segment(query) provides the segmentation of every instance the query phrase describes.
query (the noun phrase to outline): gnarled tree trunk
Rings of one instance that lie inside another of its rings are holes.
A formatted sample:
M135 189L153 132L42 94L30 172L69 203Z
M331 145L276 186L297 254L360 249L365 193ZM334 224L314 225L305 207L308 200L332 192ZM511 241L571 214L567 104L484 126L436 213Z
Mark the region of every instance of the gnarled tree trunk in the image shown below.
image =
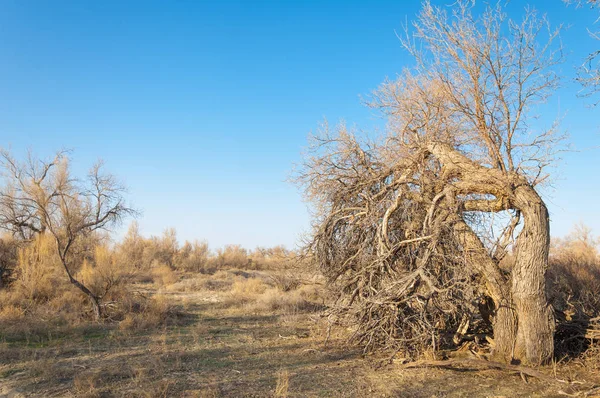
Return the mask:
M462 244L468 263L484 278L487 292L494 302L495 314L493 323L496 357L505 361L537 365L549 362L553 357L554 315L546 297L545 278L548 265L548 256L550 239L548 211L544 202L532 186L522 176L514 175L480 165L467 158L457 150L446 144L432 143L429 148L432 154L439 159L449 173L460 179L453 184L462 195L475 194L494 195L495 200L466 200L463 205L468 210L498 211L512 209L519 210L524 218L523 228L517 240L516 249L516 260L508 281L498 266L497 261L490 256L479 238L467 224L460 218L455 222L454 233Z
M511 292L518 319L518 327L515 345L515 359L531 364L541 364L549 362L552 358L554 350L553 338L555 325L553 311L547 300L545 285L545 277L548 265L548 256L550 239L549 232L549 218L546 206L535 190L527 184L516 188L514 194L514 205L519 208L524 216L524 226L517 240L516 249L516 261L511 274L512 279Z

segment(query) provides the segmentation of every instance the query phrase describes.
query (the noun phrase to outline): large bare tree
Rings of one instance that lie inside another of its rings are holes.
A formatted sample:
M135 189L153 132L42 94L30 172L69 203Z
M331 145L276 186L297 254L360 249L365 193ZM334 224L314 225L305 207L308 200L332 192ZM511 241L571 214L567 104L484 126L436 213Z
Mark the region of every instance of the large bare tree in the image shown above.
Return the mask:
M547 179L546 167L551 164L558 139L555 124L544 130L532 125L532 107L548 98L559 81L553 69L562 55L554 41L557 35L534 10L527 10L521 22L508 20L500 6L488 8L476 16L471 2L459 0L449 11L424 3L422 11L403 43L415 60L415 66L392 81L387 81L376 91L371 106L382 110L388 119L388 134L375 141L360 137L342 125L332 132L327 126L315 141L297 177L315 211L314 232L309 246L329 281L340 293L339 307L357 323L355 338L367 348L380 346L410 351L425 346L432 348L459 342L471 322L489 323L493 330L494 355L501 360L533 364L547 363L553 356L554 317L545 292L545 276L548 264L549 236L548 211L536 188ZM514 263L503 261L511 248L514 252Z
M133 210L125 204L123 196L124 190L113 175L102 173L102 161L93 166L85 180L78 180L72 176L66 151L60 152L50 160L37 159L30 154L24 162L17 161L7 150L0 150L0 171L3 183L0 189L0 228L10 231L16 237L23 240L30 240L41 234L51 234L56 244L56 250L69 281L90 299L96 318L100 318L102 314L101 299L76 278L75 271L79 265L74 251L78 242L95 231L107 229L120 222L123 217L132 214Z

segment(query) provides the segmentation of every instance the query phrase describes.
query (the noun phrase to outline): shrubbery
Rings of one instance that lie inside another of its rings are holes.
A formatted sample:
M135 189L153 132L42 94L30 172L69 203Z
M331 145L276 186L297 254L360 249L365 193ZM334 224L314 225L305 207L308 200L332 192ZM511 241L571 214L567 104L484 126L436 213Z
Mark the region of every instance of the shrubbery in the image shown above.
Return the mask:
M220 270L230 269L235 273L237 269L283 269L293 264L294 254L282 248L247 250L238 245L228 245L212 254L206 242L186 242L180 245L174 229L166 230L162 236L146 238L140 234L138 226L134 221L122 242L114 243L105 235L99 233L87 235L76 242L77 246L72 251L73 255L71 271L76 279L82 282L101 303L103 322L118 322L121 330L146 328L166 322L173 309L165 302L147 295L144 284L152 283L160 289L170 288L182 280L182 274L213 274ZM51 325L67 327L88 322L94 319L88 297L73 287L65 273L57 251L55 239L46 234L39 234L29 241L17 240L5 235L0 240L0 322L2 326L0 333L5 336L31 332L35 329L43 330ZM247 292L248 284L238 283L232 287L231 296L252 296L255 292ZM287 287L289 276L276 279L284 285L283 290L295 289L297 284ZM267 287L256 280L256 286Z

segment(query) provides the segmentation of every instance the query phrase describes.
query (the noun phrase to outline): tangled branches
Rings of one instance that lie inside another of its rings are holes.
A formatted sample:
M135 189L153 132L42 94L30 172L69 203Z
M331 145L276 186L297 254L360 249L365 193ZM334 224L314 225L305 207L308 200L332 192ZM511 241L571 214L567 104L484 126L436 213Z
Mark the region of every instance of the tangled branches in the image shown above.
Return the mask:
M301 176L302 182L307 185L309 193L328 205L324 216L318 220L311 248L319 262L320 269L339 296L337 310L355 325L353 339L367 350L383 348L417 353L433 345L438 347L448 345L462 318L474 313L479 297L477 277L470 267L466 267L461 243L456 239L453 226L456 221L456 212L460 205L457 200L442 199L445 183L440 164L424 151L389 163L376 148L364 149L353 135L343 131L338 137L326 143L333 146L328 154L319 157L318 166L311 168L311 173ZM322 148L326 141L320 140L317 146Z
M532 105L547 98L558 82L553 68L560 60L560 51L551 45L558 32L546 31L546 23L530 11L520 24L506 20L500 6L490 8L479 18L471 14L472 2L457 0L450 15L426 2L415 26L415 36L404 41L417 67L400 75L397 81L387 82L375 93L373 107L382 110L389 122L387 138L376 142L361 140L341 126L335 134L324 133L316 142L297 179L317 213L310 247L331 287L339 293L338 307L355 325L354 338L367 349L382 347L418 352L425 347L445 345L459 328L462 332L476 315L493 327L498 359L509 362L515 360L536 364L549 361L553 353L554 318L545 293L545 274L548 266L549 226L547 209L535 188L546 180L545 168L551 163L558 139L555 127L532 134L528 129L528 111ZM500 268L500 262L511 246L518 255L511 269ZM488 221L498 213L505 222ZM537 42L546 35L547 44Z

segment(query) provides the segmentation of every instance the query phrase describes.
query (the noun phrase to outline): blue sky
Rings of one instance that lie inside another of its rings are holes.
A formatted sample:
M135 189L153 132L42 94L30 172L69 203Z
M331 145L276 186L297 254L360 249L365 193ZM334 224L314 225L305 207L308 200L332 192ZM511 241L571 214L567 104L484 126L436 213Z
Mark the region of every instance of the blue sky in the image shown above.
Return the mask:
M143 213L139 221L143 234L159 234L167 227L176 227L180 239L205 239L214 247L236 242L248 247L284 244L291 248L309 225L309 215L297 189L285 181L306 144L306 137L325 117L332 123L342 119L367 129L381 121L360 102L387 77L394 77L410 61L394 34L421 9L418 1L61 1L0 1L0 143L22 156L27 148L44 157L61 148L72 148L75 171L82 172L100 157L129 187L129 200ZM599 12L565 6L560 0L540 0L528 2L548 14L551 23L571 25L561 36L569 57L562 69L567 79L543 112L540 123L550 124L554 117L563 115L562 126L571 136L572 144L583 151L565 154L552 190L543 192L551 211L552 235L565 235L574 223L583 221L600 234L600 215L598 209L600 161L600 116L600 108L590 109L576 95L579 87L571 81L575 66L589 52L600 46L586 35ZM511 1L508 10L517 19L527 2Z

